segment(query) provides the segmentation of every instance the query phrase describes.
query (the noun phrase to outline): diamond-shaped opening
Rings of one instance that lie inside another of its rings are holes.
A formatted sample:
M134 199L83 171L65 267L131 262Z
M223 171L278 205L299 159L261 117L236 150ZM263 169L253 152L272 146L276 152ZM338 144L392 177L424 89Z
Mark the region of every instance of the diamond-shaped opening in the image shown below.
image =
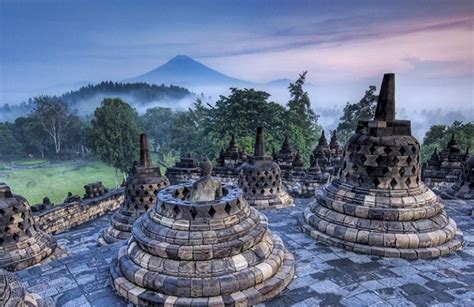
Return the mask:
M363 154L360 158L360 161L363 163L365 163L367 160L366 156L364 155Z
M208 209L208 213L211 217L215 217L214 216L216 212L216 210L211 206L209 210Z
M412 161L412 159L409 155L407 158L407 162L409 165Z
M274 191L273 188L270 188L269 192L270 192L272 195Z
M366 171L368 175L372 174L375 169L375 168L371 166L367 166L369 167L366 167Z
M410 186L411 182L410 178L408 178L405 180L405 184L408 186Z
M402 166L399 171L400 176L403 176L405 174L405 170Z
M197 211L193 206L189 211L189 212L193 219L195 219L195 218L197 215Z
M401 147L399 150L399 152L403 155L404 155L406 151L404 147Z
M373 155L377 149L376 148L373 144L369 149L369 150Z
M229 203L226 203L225 207L224 208L225 212L230 215L232 208L231 204L230 206Z
M381 183L379 179L377 178L375 178L372 182L376 188L377 187L379 187L377 186Z
M382 171L383 174L386 175L389 173L390 173L390 169L388 167L384 167Z
M20 236L19 235L15 233L12 237L14 241L17 241L18 242L20 238Z
M252 189L252 194L254 194L255 196L256 192L256 189L254 189L256 188Z
M413 146L412 145L411 150L413 153L414 155L416 152L416 148L417 147Z
M393 177L392 180L391 179L390 184L393 189L397 186L398 183Z
M346 161L345 163L344 161L342 169L346 169L347 165Z
M359 176L357 180L357 183L358 181L359 185L362 185L364 182L363 178L361 177L363 176Z
M416 168L414 165L412 168L412 173L415 174L416 172Z
M361 146L358 144L356 147L356 151L360 151L361 150Z
M400 161L399 160L397 157L394 157L392 160L393 163L396 164Z
M381 162L383 162L384 159L383 156L379 155L376 159L375 161L379 166Z
M178 206L174 206L173 208L173 212L174 211L176 215L179 214L180 210Z
M385 146L384 151L387 155L392 152L392 149L390 147L386 147Z

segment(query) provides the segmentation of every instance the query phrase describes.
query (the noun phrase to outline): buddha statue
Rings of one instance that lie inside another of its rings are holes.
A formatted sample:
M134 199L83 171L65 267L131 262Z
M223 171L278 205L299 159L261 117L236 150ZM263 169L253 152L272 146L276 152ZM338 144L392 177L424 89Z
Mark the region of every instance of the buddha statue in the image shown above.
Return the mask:
M202 177L193 183L191 192L190 197L190 202L204 202L213 201L222 197L222 187L221 182L211 176L212 170L212 163L206 156L200 164L202 172Z

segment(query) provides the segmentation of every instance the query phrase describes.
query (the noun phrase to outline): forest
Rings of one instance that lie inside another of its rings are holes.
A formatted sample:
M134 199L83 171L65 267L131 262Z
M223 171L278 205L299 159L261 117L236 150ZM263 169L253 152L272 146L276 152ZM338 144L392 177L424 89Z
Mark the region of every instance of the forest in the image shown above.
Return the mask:
M127 84L104 82L59 96L39 96L30 100L31 111L12 122L0 123L0 161L24 158L44 158L51 161L62 161L98 158L124 173L128 170L137 154L137 136L141 131L148 134L159 164L165 167L171 166L180 155L191 153L198 157L206 155L211 159L215 158L221 149L226 147L231 134L235 134L237 143L248 151L252 150L256 127L260 125L265 128L268 151L278 150L285 135L289 136L295 148L299 150L306 164L323 128L318 122L318 115L313 111L308 93L304 89L306 71L295 81L289 84L288 89L291 98L284 104L270 100L270 94L252 89L231 88L229 96L221 96L213 105L204 102L199 98L186 110L176 110L170 107L152 107L140 116L129 102L113 95L102 100L99 107L90 116L79 116L73 107L79 101L93 97L99 93L127 93L141 101L151 101L165 97L181 98L192 94L182 87L149 85L145 83ZM474 123L455 122L450 125L435 125L430 128L423 140L422 160L426 160L435 147L439 149L445 146L451 133L455 133L461 149L473 146ZM359 119L372 119L375 110L377 87L370 85L359 101L348 103L344 108L337 127L337 133L342 145L352 133Z

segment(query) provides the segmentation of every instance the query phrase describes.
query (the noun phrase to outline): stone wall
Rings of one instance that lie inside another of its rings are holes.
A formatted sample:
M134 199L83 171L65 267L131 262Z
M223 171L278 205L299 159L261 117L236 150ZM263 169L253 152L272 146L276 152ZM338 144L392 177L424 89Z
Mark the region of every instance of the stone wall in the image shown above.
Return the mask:
M74 202L55 206L54 208L37 213L34 216L36 224L46 233L57 234L106 214L119 208L124 199L124 188L119 188L97 197L83 200L79 202Z

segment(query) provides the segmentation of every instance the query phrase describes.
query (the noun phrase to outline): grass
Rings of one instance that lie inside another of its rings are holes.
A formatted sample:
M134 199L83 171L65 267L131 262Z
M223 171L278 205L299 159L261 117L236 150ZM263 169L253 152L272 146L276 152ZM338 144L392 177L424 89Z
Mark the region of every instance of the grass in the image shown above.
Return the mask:
M29 159L27 160L14 161L13 163L17 166L36 166L49 163L48 162L48 161L44 159Z
M106 187L111 188L115 186L114 172L113 168L101 162L81 162L74 164L51 164L41 167L33 169L10 170L2 171L5 176L0 176L0 182L6 182L11 188L13 193L26 197L31 204L41 203L45 196L49 197L52 202L56 204L62 203L66 197L69 191L82 197L84 193L83 185L97 181L102 181Z

